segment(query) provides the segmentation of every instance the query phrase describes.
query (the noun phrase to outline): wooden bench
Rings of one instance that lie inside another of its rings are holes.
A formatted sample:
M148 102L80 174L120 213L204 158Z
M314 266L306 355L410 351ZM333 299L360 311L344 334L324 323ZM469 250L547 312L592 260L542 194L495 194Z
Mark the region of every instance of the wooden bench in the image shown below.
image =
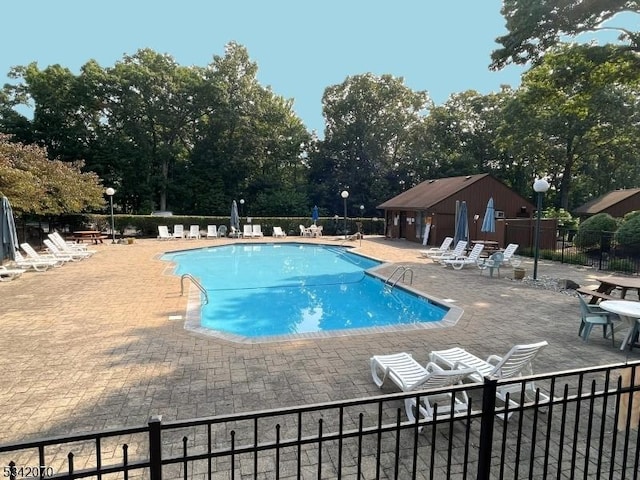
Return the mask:
M592 297L589 303L596 303L598 299L603 300L620 300L620 298L612 296L602 292L597 292L599 291L586 287L581 287L575 290L578 292L585 295L589 295Z

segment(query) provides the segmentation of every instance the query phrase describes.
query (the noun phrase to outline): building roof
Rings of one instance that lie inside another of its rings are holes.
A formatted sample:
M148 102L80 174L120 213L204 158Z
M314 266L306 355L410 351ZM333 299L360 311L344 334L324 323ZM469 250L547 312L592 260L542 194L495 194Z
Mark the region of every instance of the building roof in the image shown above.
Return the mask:
M575 209L575 214L586 215L592 215L600 213L615 205L640 193L640 188L636 188L632 189L622 189L609 192L586 203Z
M427 209L465 189L474 183L490 176L488 173L482 174L427 180L412 188L392 198L377 206L378 209Z

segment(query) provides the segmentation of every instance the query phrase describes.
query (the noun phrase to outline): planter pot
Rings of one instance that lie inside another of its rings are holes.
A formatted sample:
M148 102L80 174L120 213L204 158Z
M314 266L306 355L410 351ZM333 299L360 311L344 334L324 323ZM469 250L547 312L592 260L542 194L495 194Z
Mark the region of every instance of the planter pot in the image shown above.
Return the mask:
M127 243L129 244L133 244L135 239L133 238L127 238Z
M526 272L524 268L520 267L515 267L513 270L513 278L517 280L522 280L524 277Z

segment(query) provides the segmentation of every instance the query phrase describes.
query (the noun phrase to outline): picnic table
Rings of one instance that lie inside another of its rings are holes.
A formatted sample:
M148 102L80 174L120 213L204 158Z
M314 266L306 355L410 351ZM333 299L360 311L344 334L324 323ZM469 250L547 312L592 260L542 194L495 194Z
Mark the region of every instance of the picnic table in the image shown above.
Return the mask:
M80 231L74 231L72 239L77 243L81 243L85 240L91 241L95 244L99 243L103 243L104 238L105 239L109 237L103 234L99 231L91 230L84 230Z
M599 277L594 280L601 283L596 289L592 289L585 287L578 288L577 291L584 294L593 296L592 297L589 303L594 304L601 300L614 300L625 299L628 291L634 289L637 291L637 299L640 300L640 278L636 277L610 276L605 277ZM619 297L611 295L616 289L620 291Z

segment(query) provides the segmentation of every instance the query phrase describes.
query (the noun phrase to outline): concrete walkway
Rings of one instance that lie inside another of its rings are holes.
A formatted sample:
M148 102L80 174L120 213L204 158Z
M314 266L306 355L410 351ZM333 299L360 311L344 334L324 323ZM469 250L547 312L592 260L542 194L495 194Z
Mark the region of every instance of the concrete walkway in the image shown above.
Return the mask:
M239 344L185 331L182 321L170 320L170 316L186 314L187 297L180 297L180 281L158 257L165 251L216 245L240 240L140 240L131 245L101 244L95 257L43 273L28 273L16 281L0 283L0 332L4 347L0 362L4 387L0 392L0 443L117 427L144 425L151 415L161 414L166 421L376 395L380 392L371 380L368 362L370 355L409 351L421 362L426 362L429 351L459 345L481 356L504 353L514 344L546 340L550 343L534 366L537 373L640 359L640 351L622 352L595 331L586 345L578 336L578 300L569 294L538 288L510 279L509 271L494 279L472 267L457 272L419 257L419 244L376 237L348 243L364 253L389 262L412 266L415 272L413 286L436 297L453 299L466 312L454 327L402 333L375 334L257 344ZM598 271L540 261L539 277L568 278L582 285L591 284ZM314 241L290 237L283 241ZM338 245L341 241L329 238L322 240ZM531 272L531 261L524 264Z

